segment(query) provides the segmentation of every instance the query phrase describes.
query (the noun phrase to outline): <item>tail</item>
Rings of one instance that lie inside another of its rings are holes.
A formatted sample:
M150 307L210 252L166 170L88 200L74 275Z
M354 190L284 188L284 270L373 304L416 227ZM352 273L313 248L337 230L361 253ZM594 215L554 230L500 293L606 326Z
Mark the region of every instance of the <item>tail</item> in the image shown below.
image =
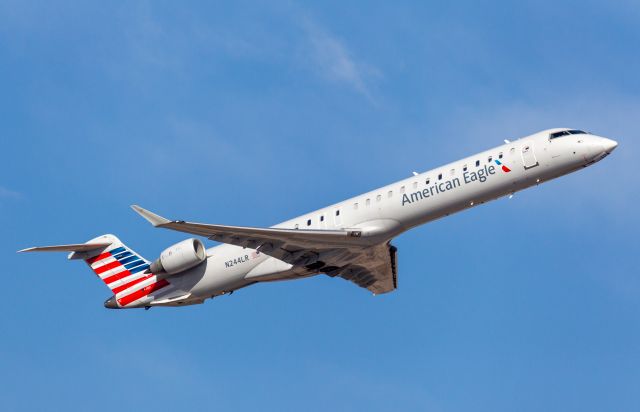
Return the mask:
M145 259L121 242L115 235L106 234L82 244L39 247L26 249L19 252L46 251L70 251L68 259L83 259L94 272L113 292L114 296L105 302L105 306L109 308L142 307L154 300L154 294L170 285L166 279L159 279L149 271L150 262Z
M94 252L92 257L78 256L86 262L94 272L112 291L119 307L124 307L133 303L137 306L141 303L148 300L149 295L169 285L166 279L157 280L154 274L149 272L150 262L145 259L121 242L115 235L103 235L87 243L109 240L110 244L107 248L99 253ZM74 252L68 258L73 259L78 252Z

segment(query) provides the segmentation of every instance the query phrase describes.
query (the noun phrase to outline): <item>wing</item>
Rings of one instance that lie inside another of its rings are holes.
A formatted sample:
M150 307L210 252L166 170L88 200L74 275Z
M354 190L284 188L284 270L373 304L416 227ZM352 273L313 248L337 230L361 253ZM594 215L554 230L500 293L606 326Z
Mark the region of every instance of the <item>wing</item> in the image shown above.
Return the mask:
M279 245L287 243L294 243L301 246L316 246L320 241L324 246L339 247L349 247L358 244L365 245L365 242L354 241L354 238L360 238L362 232L358 230L312 230L245 227L207 224L179 221L171 221L136 205L131 205L133 209L156 227L165 228L207 237L220 242L233 244L239 246L253 248L260 246L266 249L269 243L275 248Z
M397 248L389 243L372 247L345 267L341 268L334 273L326 273L331 276L338 276L354 283L359 286L367 289L376 295L391 292L397 288Z
M298 267L303 267L308 270L344 278L377 294L393 291L397 287L396 248L387 243L379 245L371 244L369 240L363 237L361 231L357 229L331 230L315 230L243 227L218 225L169 220L134 204L133 209L156 227L165 228L206 237L213 240L238 246L253 249Z

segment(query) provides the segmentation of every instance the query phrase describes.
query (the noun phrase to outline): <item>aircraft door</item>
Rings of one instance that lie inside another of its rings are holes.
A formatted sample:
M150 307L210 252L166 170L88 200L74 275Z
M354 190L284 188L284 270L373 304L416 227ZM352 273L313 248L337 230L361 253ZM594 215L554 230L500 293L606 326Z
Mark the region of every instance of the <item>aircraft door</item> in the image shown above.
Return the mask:
M522 145L522 150L521 154L522 154L523 165L525 169L529 169L539 165L539 163L535 155L533 142L525 142L523 146Z

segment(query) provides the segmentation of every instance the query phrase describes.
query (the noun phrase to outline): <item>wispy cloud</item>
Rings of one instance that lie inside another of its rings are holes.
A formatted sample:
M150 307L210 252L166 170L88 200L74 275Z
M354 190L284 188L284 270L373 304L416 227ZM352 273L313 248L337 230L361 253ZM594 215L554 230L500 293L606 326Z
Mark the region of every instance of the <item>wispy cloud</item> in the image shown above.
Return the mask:
M346 84L372 101L374 100L370 83L373 78L380 77L381 73L377 68L355 59L352 53L344 42L325 28L308 18L303 18L302 27L305 32L310 59L318 73L329 80Z
M2 186L0 186L0 199L20 199L24 196L21 193L14 191Z

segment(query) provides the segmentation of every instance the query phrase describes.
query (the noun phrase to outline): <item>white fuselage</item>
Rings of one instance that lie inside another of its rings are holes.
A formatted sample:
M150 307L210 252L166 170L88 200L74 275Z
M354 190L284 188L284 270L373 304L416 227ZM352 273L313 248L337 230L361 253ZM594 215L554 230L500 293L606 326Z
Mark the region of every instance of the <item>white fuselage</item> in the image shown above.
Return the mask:
M386 242L405 231L417 226L575 171L602 159L616 147L615 141L589 134L573 134L550 139L550 134L559 128L532 135L445 165L278 224L276 228L320 229L353 228L374 233L373 239L379 243ZM225 244L207 250L208 257L204 268L188 271L171 281L185 290L189 290L193 297L206 298L229 292L260 281L291 279L318 274L317 270L296 267L251 249ZM506 173L496 160L510 170Z

